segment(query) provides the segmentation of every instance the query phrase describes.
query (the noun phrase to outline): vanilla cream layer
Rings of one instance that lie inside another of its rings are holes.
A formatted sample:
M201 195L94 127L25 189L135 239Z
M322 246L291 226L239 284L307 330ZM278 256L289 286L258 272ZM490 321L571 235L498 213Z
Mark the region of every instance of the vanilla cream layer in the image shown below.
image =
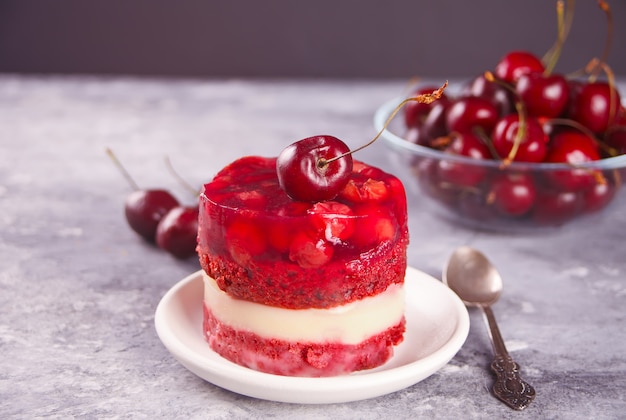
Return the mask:
M393 284L383 293L344 305L328 309L289 309L274 307L232 298L220 289L212 278L203 273L204 285L204 302L219 321L233 328L254 333L262 337L298 341L325 342L340 342L344 344L357 344L372 336L398 324L404 315L405 300L403 284Z

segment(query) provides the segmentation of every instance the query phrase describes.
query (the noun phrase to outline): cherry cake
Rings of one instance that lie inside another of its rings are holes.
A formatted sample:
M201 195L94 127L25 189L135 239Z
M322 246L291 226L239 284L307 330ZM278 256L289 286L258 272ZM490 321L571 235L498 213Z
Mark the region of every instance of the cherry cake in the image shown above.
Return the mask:
M392 356L394 346L402 342L405 329L404 304L404 281L408 240L406 198L403 185L397 178L377 168L355 161L348 182L333 200L310 202L292 200L280 186L276 170L276 158L250 156L241 158L223 169L204 188L199 200L198 254L203 271L204 291L204 309L203 330L210 347L224 358L243 366L270 374L316 377L341 375L382 365Z

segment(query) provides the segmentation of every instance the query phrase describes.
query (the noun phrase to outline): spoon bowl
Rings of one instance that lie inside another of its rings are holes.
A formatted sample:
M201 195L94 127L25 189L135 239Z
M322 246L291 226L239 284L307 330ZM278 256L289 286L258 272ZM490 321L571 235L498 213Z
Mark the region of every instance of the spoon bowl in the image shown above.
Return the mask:
M479 251L467 246L463 246L455 250L451 256L446 267L443 272L443 280L463 301L466 305L473 306L479 306L490 305L496 302L499 298L502 292L503 286L502 279L499 273L486 257Z
M460 298L466 305L479 307L482 311L487 322L494 352L494 359L490 366L497 378L493 388L493 394L515 410L524 410L535 397L535 389L519 376L519 365L510 357L498 327L491 305L497 301L503 290L502 278L496 269L487 258L481 252L470 247L465 246L459 248L454 251L442 273L443 280Z

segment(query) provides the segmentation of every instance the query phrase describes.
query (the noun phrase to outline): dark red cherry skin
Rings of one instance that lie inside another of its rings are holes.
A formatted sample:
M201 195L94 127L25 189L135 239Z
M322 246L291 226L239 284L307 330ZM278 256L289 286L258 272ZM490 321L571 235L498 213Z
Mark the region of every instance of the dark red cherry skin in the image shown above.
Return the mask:
M446 127L449 132L458 132L460 133L471 132L478 128L489 134L499 117L499 112L495 105L487 99L471 96L467 96L459 98L451 103L447 109L446 114Z
M447 135L448 133L446 125L446 116L447 110L450 105L450 101L439 102L441 101L436 101L431 104L432 106L429 112L423 122L420 128L422 129L425 136L431 139Z
M198 217L199 211L197 206L191 207L177 206L170 210L161 220L157 227L156 236L156 242L159 247L179 259L186 259L196 254L197 237L198 227Z
M473 190L467 190L459 192L458 202L453 210L457 212L461 215L477 222L490 224L496 220L499 216L496 212L493 206L488 204L485 196L482 192L477 192Z
M536 203L532 212L532 217L534 221L541 225L547 225L556 226L561 225L578 215L582 207L582 201L581 197L578 193L566 191L546 190L540 190L537 194Z
M478 165L450 160L443 158L438 163L438 179L443 182L462 187L472 187L477 185L484 180L487 174L487 169ZM456 133L452 138L450 145L443 151L448 154L468 157L473 159L482 160L490 159L491 156L488 148L479 137L471 133Z
M522 173L507 173L497 177L492 181L490 191L488 195L489 201L499 213L508 216L521 216L530 211L534 204L536 199L536 190L534 182L530 175Z
M571 169L548 171L547 176L551 184L558 189L564 191L576 191L592 187L596 182L598 174L597 170L573 167L576 165L600 159L597 145L594 139L581 132L574 130L569 130L558 133L552 137L547 155L545 161L549 163L567 163L573 165Z
M315 202L333 199L347 184L353 169L353 160L350 154L326 164L322 162L349 152L349 148L344 142L333 136L314 136L296 142L286 147L277 158L276 167L279 184L289 197L298 201Z
M583 192L583 212L590 213L596 212L606 207L611 202L615 195L617 188L613 177L609 175L605 174L605 178L606 182L602 183L597 183Z
M619 115L619 110L621 105L621 101L619 93L616 89L605 82L596 82L584 85L577 95L571 111L571 118L585 126L594 133L601 133L616 122Z
M457 203L458 189L451 185L440 180L438 174L438 165L440 161L436 159L427 158L417 161L413 165L413 171L417 174L418 185L425 194L433 198L442 204L449 207L456 207Z
M525 51L511 51L502 58L497 64L494 70L495 77L514 85L521 76L525 74L538 72L541 73L545 70L542 61L532 53Z
M574 112L579 95L586 83L585 81L578 79L568 79L568 103L566 107L565 114L568 117L574 114Z
M539 162L543 161L546 155L548 138L538 120L532 117L526 117L526 132L513 158L514 161L525 162ZM499 157L503 159L507 158L513 147L520 127L519 118L519 114L510 114L498 120L491 135L493 145Z
M450 101L444 93L438 100L432 103L428 104L416 101L410 101L404 105L404 111L405 125L408 127L420 126L423 122L435 103L442 102L446 103ZM432 87L426 87L418 89L413 96L429 94L438 89L438 87L434 86Z
M422 126L413 126L408 129L405 136L405 140L415 144L427 147L431 147L431 138L427 135L426 135L425 131Z
M605 135L604 140L607 145L615 150L616 153L621 154L626 154L626 125L621 126L617 126L611 127Z
M173 208L179 205L178 201L172 194L165 190L156 189L154 190L139 190L135 191L128 196L125 202L125 215L128 223L133 230L147 241L154 243L157 227L162 218Z
M473 80L466 89L466 95L480 97L488 100L494 104L498 110L500 116L506 115L515 112L513 93L500 84L487 80L484 75L480 75Z
M561 116L567 106L569 97L569 88L568 83L564 76L557 74L552 74L547 76L542 73L525 73L517 79L516 90L524 103L528 114L537 117L555 118Z

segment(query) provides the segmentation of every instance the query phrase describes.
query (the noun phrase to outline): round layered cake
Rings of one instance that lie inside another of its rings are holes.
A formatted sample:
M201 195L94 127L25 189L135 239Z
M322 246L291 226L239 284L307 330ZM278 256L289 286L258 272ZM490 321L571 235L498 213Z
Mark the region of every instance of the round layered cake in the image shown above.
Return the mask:
M406 197L402 183L396 177L355 160L350 180L333 200L317 202L293 201L280 187L276 172L276 158L250 156L239 159L221 170L210 183L206 184L200 197L198 240L198 253L204 273L204 334L211 348L226 359L243 366L268 373L293 376L332 376L380 366L392 356L394 346L402 341L405 328L404 307L404 281L408 240Z

